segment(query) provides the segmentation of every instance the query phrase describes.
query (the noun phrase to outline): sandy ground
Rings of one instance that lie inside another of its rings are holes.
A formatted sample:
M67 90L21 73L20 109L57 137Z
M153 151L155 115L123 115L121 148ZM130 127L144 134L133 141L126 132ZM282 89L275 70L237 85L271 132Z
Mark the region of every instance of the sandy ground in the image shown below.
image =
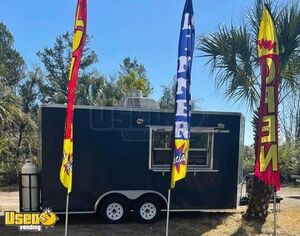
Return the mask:
M18 188L17 186L13 186L11 187L0 187L0 216L2 216L4 211L12 210L17 211L19 210L19 195Z
M272 235L273 227L273 214L270 213L265 224L261 225L254 222L248 223L243 221L241 213L184 213L172 213L170 217L170 235L183 236L203 235L206 236L231 235L235 236L252 235ZM69 235L80 236L90 236L141 235L165 235L165 214L163 214L161 220L156 223L149 225L135 223L135 219L131 216L126 223L118 225L112 225L104 224L94 215L71 215L69 221ZM278 235L289 235L300 236L300 187L285 187L278 193L283 198L278 215ZM60 215L60 220L53 228L45 229L41 233L26 232L19 232L16 227L3 226L4 222L3 211L8 210L18 210L18 193L15 187L9 188L0 188L0 236L21 235L35 236L36 235L63 235L64 229L64 217Z

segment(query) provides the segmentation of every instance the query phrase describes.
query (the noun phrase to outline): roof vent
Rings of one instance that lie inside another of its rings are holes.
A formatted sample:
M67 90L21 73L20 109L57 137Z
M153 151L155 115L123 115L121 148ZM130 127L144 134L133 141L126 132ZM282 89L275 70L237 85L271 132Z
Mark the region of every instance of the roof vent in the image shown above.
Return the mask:
M120 107L134 108L147 109L160 109L159 105L155 100L148 98L142 96L142 91L138 90L128 90L124 99L121 100L119 104Z
M130 97L133 98L140 98L144 97L142 95L142 91L140 90L129 90L127 91L125 96L128 98Z

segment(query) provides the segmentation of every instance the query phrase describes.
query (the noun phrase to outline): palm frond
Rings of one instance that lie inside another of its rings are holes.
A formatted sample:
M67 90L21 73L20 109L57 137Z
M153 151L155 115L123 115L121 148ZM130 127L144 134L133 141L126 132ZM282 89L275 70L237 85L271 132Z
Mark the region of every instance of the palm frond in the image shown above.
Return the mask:
M258 85L257 78L254 71L256 67L254 64L253 55L254 48L247 30L246 26L236 27L230 27L232 28L220 27L217 32L209 36L205 36L198 38L199 42L197 49L201 51L200 56L207 58L207 63L211 68L211 72L215 74L215 85L217 89L225 88L225 97L232 99L236 102L241 101L246 101L250 108L253 109L258 100L259 96L257 89Z
M292 57L293 58L296 53L299 57L300 49L300 12L298 2L294 2L285 6L283 10L279 16L277 27L279 32L278 34L278 38L280 46L280 61L282 66L287 65Z

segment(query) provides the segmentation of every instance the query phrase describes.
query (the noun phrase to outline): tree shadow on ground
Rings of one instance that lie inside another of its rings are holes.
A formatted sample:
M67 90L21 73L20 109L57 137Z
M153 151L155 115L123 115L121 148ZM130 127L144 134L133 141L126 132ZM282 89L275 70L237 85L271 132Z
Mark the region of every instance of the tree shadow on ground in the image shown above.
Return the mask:
M161 218L158 222L151 224L144 224L138 223L133 213L129 217L123 224L106 224L95 215L94 214L88 215L69 215L69 228L71 235L79 236L86 235L104 235L109 236L122 235L147 236L154 235L161 236L165 235L166 217L166 213L163 211ZM169 235L198 236L210 231L216 228L226 220L228 216L233 215L228 213L211 213L173 212L170 214ZM64 228L65 218L63 215L59 215L59 220L53 229L49 229L42 232L53 236L62 235ZM0 227L0 235L13 235L15 236L24 235L18 231L17 227ZM0 215L0 225L4 225L4 217Z
M241 218L240 214L228 213L212 213L180 212L171 212L170 216L169 233L170 236L177 235L199 236L207 233L210 235L216 234L213 235L231 235L226 231L221 231L226 229L226 227L231 227L228 223L229 221L234 224L235 228L240 226L241 227L232 235L247 235L247 229L240 225L241 223ZM151 224L144 224L138 223L133 213L131 213L128 219L122 224L116 224L114 225L106 224L95 215L69 215L69 225L70 235L105 235L110 236L121 235L150 236L154 235L161 236L165 235L166 217L166 213L163 211L161 218L158 222ZM65 215L58 215L59 220L53 228L44 230L42 234L51 235L62 235L64 231ZM0 235L24 235L18 232L17 227L10 227L6 227L0 227ZM0 216L0 226L4 225L4 217ZM259 232L258 227L255 232ZM253 233L253 228L249 230ZM34 235L40 235L38 232ZM227 225L223 225L225 221Z
M17 185L10 185L8 186L0 185L0 192L10 192L19 191L19 186Z
M295 200L300 200L300 196L288 196L288 198L297 199Z
M181 212L175 213L175 212L170 215L170 235L187 235L191 236L196 235L198 236L217 229L218 226L223 224L226 219L234 214L230 213L202 212Z
M262 232L262 228L265 222L255 221L246 221L246 220L242 218L240 227L237 230L237 231L230 235L233 236L239 236L250 235L254 234L254 235L263 233Z

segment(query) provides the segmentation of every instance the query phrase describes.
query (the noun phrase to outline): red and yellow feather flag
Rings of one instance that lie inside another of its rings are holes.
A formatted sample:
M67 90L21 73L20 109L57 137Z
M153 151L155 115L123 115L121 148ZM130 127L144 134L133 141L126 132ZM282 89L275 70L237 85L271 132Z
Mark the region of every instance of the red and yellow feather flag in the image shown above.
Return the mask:
M258 41L258 51L261 74L261 94L259 112L258 134L258 138L256 154L255 171L256 177L266 183L274 186L277 192L280 188L280 178L278 158L278 87L280 68L278 40L277 41L276 31L272 17L267 7L264 7L259 30Z
M72 53L72 57L70 67L68 87L68 99L66 115L65 126L65 130L63 146L63 158L61 167L60 172L60 179L62 183L67 189L69 194L72 189L72 176L73 154L73 122L75 95L78 77L78 73L81 60L82 53L86 38L87 9L87 5L86 0L78 0L77 4L77 8L75 18L74 34L73 38Z

